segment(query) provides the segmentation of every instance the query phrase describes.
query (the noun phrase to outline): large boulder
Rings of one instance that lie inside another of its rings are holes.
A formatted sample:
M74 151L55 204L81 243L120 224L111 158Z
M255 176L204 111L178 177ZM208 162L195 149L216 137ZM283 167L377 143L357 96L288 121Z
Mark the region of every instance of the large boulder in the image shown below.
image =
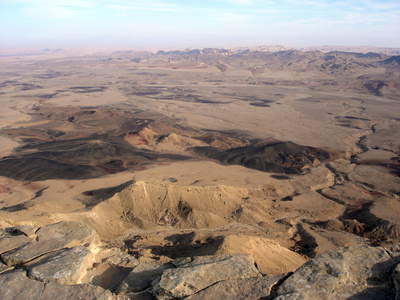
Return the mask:
M95 230L91 227L83 223L71 221L63 221L42 227L36 232L37 240L40 241L59 239L64 240L66 244L72 243L76 242L76 245L83 245L92 246L97 244L100 240L98 235Z
M153 288L158 299L167 299L182 298L196 293L220 281L246 278L261 277L262 275L255 266L252 258L247 255L218 255L214 256L207 256L197 257L192 261L179 265L178 268L165 270L159 283Z
M277 290L275 299L279 300L290 299L347 299L353 297L356 299L395 299L395 291L392 285L392 276L393 270L400 260L400 253L390 253L383 248L377 247L359 246L361 247L347 247L339 248L324 254L308 262L295 271L294 274L282 283Z
M49 253L35 260L26 266L26 271L27 269L29 278L45 282L55 282L61 284L74 284L79 283L79 280L91 264L93 255L86 247L78 246L78 247L63 249Z

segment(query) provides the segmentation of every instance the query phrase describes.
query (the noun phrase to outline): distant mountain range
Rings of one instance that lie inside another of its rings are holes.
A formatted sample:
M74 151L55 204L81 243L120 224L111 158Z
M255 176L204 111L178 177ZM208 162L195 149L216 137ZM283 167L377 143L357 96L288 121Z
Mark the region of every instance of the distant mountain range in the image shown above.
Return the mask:
M150 51L130 49L129 50L116 47L100 48L65 48L49 49L51 48L39 49L16 48L14 49L0 49L0 57L10 56L49 55L56 55L60 56L71 55L94 55L116 53L147 53L170 54L227 54L225 55L247 52L267 52L272 53L293 50L299 50L304 52L317 51L326 53L331 52L339 52L370 53L375 53L384 54L390 56L400 55L400 48L379 47L371 46L331 46L327 45L323 46L317 46L297 48L279 45L269 45L267 46L237 47L203 48L193 48L169 50Z
M315 51L328 52L335 51L346 52L367 53L377 53L389 55L400 55L400 48L377 47L372 46L317 46L313 47L308 47L300 48L300 50L305 51Z

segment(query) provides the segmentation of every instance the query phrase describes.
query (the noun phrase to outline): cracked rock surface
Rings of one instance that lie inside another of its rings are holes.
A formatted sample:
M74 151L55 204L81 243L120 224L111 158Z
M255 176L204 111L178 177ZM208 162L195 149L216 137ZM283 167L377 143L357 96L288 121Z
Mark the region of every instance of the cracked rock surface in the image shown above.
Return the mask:
M61 285L53 283L45 283L34 280L30 280L26 275L26 271L19 269L0 274L0 294L4 300L29 299L35 300L76 299L89 299L108 300L115 299L111 292L95 286L89 285Z
M35 260L26 266L30 278L44 282L55 282L61 284L73 284L79 282L79 279L84 272L85 268L89 267L92 260L92 254L86 247L80 246L71 248L63 249L46 254Z
M400 253L391 253L380 247L365 247L349 247L339 248L324 254L306 263L301 267L291 276L280 285L274 299L346 299L356 297L353 299L395 299L396 293L391 278L393 270L400 261Z
M169 269L164 271L160 281L155 287L155 291L159 299L182 298L196 293L218 282L228 280L245 278L262 277L261 273L257 270L251 257L244 255L218 255L214 256L197 257L192 261L182 265L175 269Z
M85 224L74 222L60 222L38 228L23 227L3 228L0 237L0 244L5 246L0 249L0 299L138 299L142 300L155 299L216 299L230 298L239 299L348 299L397 299L399 293L400 253L396 247L390 250L381 247L361 246L341 247L325 253L305 263L292 273L285 273L275 276L262 273L252 254L237 254L233 253L191 256L182 256L175 258L153 255L149 249L129 252L116 244L101 244L95 231ZM146 251L151 255L143 256Z
M2 262L0 264L0 291L1 299L77 299L97 299L102 300L115 299L118 298L109 291L98 286L86 284L80 284L82 277L85 273L87 268L92 266L94 254L91 249L98 245L99 239L97 233L87 225L75 222L60 222L34 229L34 227L26 226L2 229L0 240L0 250Z

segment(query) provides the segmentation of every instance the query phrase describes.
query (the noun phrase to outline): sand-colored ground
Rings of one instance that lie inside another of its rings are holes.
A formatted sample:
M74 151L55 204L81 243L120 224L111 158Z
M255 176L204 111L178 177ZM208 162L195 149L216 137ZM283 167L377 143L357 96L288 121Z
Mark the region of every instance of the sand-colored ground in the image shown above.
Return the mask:
M138 62L125 58L108 60L101 56L94 56L56 59L24 56L19 60L7 58L0 76L0 135L0 164L13 157L29 172L33 169L30 158L39 153L32 177L21 177L3 169L0 179L0 225L43 225L63 220L83 221L96 229L104 241L121 245L134 236L141 236L141 241L128 247L139 249L143 259L151 259L155 253L167 258L175 251L187 254L250 253L267 274L277 274L295 269L309 257L314 257L339 246L363 244L392 244L398 240L400 222L398 209L400 191L399 166L399 95L391 89L391 98L360 92L358 77L363 74L386 75L383 67L342 75L300 70L302 66L279 70L257 67L255 61L251 70L235 62L229 65L180 61L175 63L161 58L150 58ZM281 174L264 172L239 165L223 165L216 159L197 155L189 148L212 146L222 151L278 141L288 141L325 150L331 155L326 161L316 160L304 167L304 174ZM43 161L50 158L58 163L84 166L87 177L56 165L51 173L37 171ZM167 238L174 235L181 236L193 232L203 250L196 252L195 238L171 244ZM335 88L322 84L322 80L340 82ZM271 251L271 258L264 260L260 251ZM14 166L2 164L4 169Z

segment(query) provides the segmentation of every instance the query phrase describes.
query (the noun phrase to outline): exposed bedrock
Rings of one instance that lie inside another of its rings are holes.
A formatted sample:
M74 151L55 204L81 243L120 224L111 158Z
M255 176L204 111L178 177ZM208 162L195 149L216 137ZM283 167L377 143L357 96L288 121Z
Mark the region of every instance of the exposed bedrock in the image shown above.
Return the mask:
M342 247L323 254L309 261L272 241L255 236L243 235L229 235L213 245L214 250L210 253L210 244L197 243L197 250L204 247L204 251L180 252L179 246L175 248L175 258L168 250L169 245L162 245L157 248L140 248L140 238L129 242L129 237L124 238L129 251L119 246L117 241L110 243L102 243L93 229L81 223L73 222L60 222L37 228L28 226L2 228L1 239L6 238L8 247L1 250L1 258L7 265L0 261L0 294L3 299L80 299L185 299L221 299L221 297L234 297L238 299L340 299L352 297L360 298L395 299L398 292L398 273L400 258L400 253L379 247L362 246ZM165 236L176 247L190 242L205 233L200 230L190 234ZM27 249L36 248L36 252L26 256ZM22 236L26 237L25 244L19 246ZM144 256L146 251L154 255ZM63 241L60 245L57 240ZM156 249L158 254L152 251Z
M287 279L279 286L274 295L273 299L354 299L396 299L396 291L392 279L392 274L400 260L400 254L386 251L385 249L379 247L375 248L363 246L365 247L349 247L339 248L324 254L306 263L298 269Z

